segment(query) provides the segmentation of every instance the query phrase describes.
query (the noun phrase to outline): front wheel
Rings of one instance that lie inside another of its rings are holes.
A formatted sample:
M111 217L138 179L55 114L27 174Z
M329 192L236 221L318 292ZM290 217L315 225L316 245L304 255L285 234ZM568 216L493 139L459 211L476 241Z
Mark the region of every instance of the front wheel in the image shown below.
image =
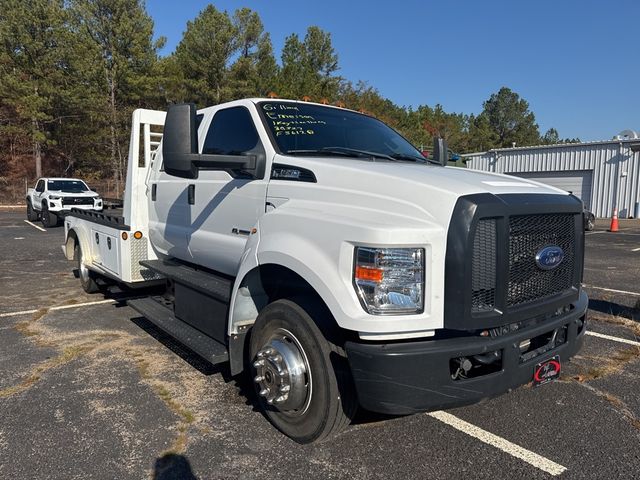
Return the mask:
M32 222L37 221L38 217L38 214L36 210L34 210L32 204L30 200L27 200L27 219Z
M74 258L77 263L78 276L83 290L87 293L95 293L99 291L99 287L96 282L93 274L84 263L83 254L82 250L79 244L76 243L74 250Z
M586 223L585 228L587 231L591 231L594 230L595 224L595 216L590 215L587 219Z
M357 401L350 373L344 353L340 347L327 340L318 325L327 320L328 313L321 313L325 308L311 309L318 322L300 304L290 300L281 299L270 304L260 312L251 333L250 352L254 382L260 406L271 423L282 432L297 442L304 444L322 440L340 431L348 425L357 408Z
M54 213L49 211L46 202L44 202L42 208L41 215L41 219L43 227L48 228L56 227L59 222L58 216Z

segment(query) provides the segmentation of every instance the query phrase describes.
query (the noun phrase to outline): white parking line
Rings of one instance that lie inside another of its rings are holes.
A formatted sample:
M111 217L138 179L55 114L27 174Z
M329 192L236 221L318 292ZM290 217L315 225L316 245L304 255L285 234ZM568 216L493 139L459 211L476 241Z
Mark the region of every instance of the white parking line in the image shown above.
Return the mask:
M41 231L45 232L47 231L43 228L27 220L24 220L24 222L28 224Z
M484 430L461 419L451 414L441 411L428 413L428 415L464 433L515 457L522 460L527 463L554 476L560 475L567 470L565 467L496 435Z
M640 251L640 247L636 248L631 250L633 252L635 252Z
M624 338L612 336L591 331L587 331L586 334L592 336L621 343L623 343L640 347L640 342L626 339Z
M71 309L80 307L96 305L100 304L115 303L115 300L108 299L99 301L89 302L74 304L58 306L48 308L48 311L55 311L60 310ZM1 313L0 318L31 314L36 312L40 309L31 309L22 311L14 312Z
M621 290L611 289L584 284L583 285L584 287L594 289L606 291L616 293L626 294L629 295L640 296L640 293L636 292L627 291Z
M585 235L590 235L606 233L608 234L619 235L640 236L640 233L633 233L626 231L621 230L617 232L611 232L607 230L605 231L598 231L586 232Z

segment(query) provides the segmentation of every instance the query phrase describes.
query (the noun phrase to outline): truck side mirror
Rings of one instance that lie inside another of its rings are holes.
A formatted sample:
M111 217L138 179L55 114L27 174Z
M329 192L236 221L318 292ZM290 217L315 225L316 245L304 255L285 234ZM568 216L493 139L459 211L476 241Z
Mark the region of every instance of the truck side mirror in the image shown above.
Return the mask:
M202 154L198 153L198 145L196 115L196 107L194 103L173 105L169 106L164 126L162 142L162 152L164 169L167 174L174 176L193 179L197 178L200 169L215 170L241 170L251 175L255 174L257 156L253 155L230 155Z
M196 107L194 103L173 105L169 106L164 126L162 141L163 145L162 149L164 168L167 174L184 178L197 178L198 173L193 161L198 154L197 132L196 125Z
M442 137L438 137L434 139L433 158L441 164L441 165L446 166L448 161L448 148L447 143Z

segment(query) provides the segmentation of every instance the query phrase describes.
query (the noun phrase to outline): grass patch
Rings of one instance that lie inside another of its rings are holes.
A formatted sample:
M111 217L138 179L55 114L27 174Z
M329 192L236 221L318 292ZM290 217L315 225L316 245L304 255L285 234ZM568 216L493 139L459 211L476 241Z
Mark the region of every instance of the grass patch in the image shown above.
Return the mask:
M604 377L622 371L627 364L640 357L640 348L636 347L631 347L616 351L611 357L604 358L602 357L584 357L584 359L591 359L600 366L589 368L572 377L572 379L578 382L586 382Z
M35 367L23 381L16 385L0 389L0 398L5 398L26 391L39 381L44 373L52 369L65 364L75 359L93 349L93 346L85 345L80 345L71 347L65 348L61 354L46 361Z
M15 325L14 329L23 335L29 337L36 336L40 333L32 328L32 324L38 321L42 318L49 312L49 308L41 308L35 312L30 320L20 322Z

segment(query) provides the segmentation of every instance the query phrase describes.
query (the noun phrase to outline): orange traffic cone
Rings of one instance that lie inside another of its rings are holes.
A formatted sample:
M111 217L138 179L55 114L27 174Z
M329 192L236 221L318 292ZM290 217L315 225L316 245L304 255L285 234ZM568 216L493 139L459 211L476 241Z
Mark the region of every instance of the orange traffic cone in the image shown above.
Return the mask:
M618 214L617 207L614 207L613 213L613 217L612 217L609 231L612 232L618 232L619 228L618 227Z

